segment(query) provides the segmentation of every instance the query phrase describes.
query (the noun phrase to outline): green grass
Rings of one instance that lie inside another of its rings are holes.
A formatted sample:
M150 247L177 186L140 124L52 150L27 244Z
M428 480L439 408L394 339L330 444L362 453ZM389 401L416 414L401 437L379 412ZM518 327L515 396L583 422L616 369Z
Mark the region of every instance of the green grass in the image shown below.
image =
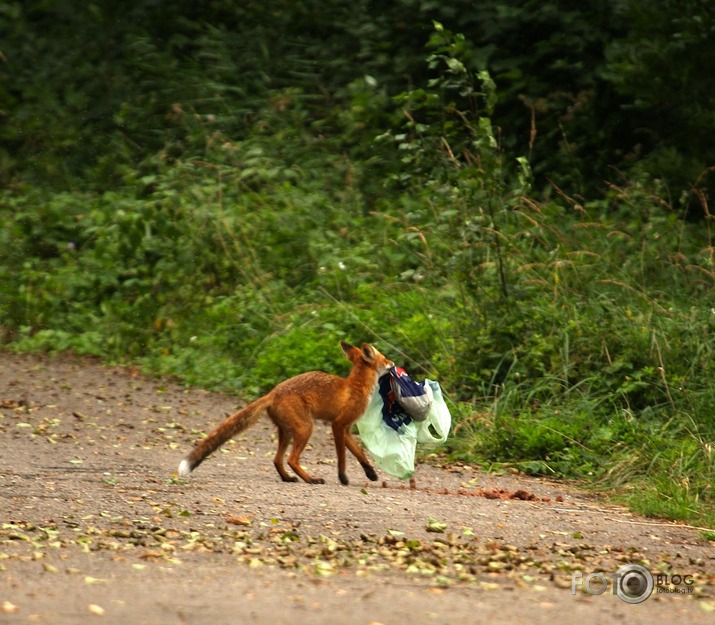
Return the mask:
M633 512L646 516L680 521L700 527L715 528L715 512L713 506L713 487L715 476L711 426L698 425L691 417L681 413L671 416L669 405L635 417L626 409L615 409L607 399L596 403L588 394L565 401L542 399L535 403L532 394L518 388L508 390L489 403L477 402L459 407L455 437L450 442L452 458L470 461L479 458L485 467L514 467L526 474L571 480L628 506Z

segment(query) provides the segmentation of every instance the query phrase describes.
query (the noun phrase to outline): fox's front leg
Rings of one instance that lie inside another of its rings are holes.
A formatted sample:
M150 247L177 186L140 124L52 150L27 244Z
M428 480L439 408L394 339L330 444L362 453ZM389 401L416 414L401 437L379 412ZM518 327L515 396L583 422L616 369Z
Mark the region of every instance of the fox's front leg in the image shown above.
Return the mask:
M360 463L368 479L372 481L377 481L378 477L373 467L370 463L365 453L353 437L348 428L346 428L345 435L345 442L347 447Z
M343 425L333 421L332 427L338 463L338 474L341 484L348 485L349 481L346 474L346 465L345 454L346 436L347 430Z
M364 470L367 477L372 481L376 481L378 477L374 469L368 460L367 457L349 432L349 426L343 426L333 422L333 431L337 457L338 461L338 474L341 484L345 485L349 485L349 480L346 474L346 469L345 448L347 447L360 463Z

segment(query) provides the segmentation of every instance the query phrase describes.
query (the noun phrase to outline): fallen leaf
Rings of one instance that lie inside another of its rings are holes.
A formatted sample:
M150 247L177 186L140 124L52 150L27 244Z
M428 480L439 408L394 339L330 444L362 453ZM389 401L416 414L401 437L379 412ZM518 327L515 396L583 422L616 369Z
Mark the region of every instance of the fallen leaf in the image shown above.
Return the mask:
M334 573L334 569L331 563L323 560L319 560L314 563L314 571L317 575L324 576L329 576Z
M447 526L446 522L442 522L430 517L427 522L426 531L434 533L442 533L446 530Z
M16 605L7 600L3 602L2 607L2 611L6 613L16 613L20 611L20 608Z

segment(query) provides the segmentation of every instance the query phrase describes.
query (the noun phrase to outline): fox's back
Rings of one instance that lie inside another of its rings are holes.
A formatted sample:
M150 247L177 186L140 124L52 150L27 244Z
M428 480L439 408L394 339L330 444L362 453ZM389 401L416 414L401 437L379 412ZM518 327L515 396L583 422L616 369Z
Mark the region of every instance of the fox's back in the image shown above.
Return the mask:
M344 385L347 379L320 371L310 371L298 375L283 381L276 385L270 393L276 397L294 394L302 395L306 393L317 393L321 395L328 393L334 393Z
M308 411L313 418L330 421L347 410L357 410L360 415L364 410L373 388L365 388L361 385L356 385L348 379L320 371L310 371L286 380L278 384L270 393L276 403L286 402L299 405Z

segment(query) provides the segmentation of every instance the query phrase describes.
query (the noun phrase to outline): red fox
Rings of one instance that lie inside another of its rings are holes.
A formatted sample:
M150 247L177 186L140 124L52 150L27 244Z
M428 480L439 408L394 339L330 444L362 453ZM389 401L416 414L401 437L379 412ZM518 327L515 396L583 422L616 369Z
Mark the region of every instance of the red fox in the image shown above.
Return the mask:
M268 393L227 418L210 432L179 465L179 474L185 478L212 453L227 441L253 424L265 412L278 428L278 447L273 464L284 482L297 482L297 477L289 475L284 466L284 455L292 438L293 444L287 463L295 473L307 483L323 484L325 480L310 476L300 464L300 457L312 434L314 419L331 422L337 455L339 480L344 486L349 483L345 470L345 447L349 449L361 464L367 477L374 482L379 478L363 451L350 433L351 426L364 413L379 377L395 365L371 345L363 343L360 349L341 340L342 350L353 365L347 379L317 371L307 372L281 382Z

